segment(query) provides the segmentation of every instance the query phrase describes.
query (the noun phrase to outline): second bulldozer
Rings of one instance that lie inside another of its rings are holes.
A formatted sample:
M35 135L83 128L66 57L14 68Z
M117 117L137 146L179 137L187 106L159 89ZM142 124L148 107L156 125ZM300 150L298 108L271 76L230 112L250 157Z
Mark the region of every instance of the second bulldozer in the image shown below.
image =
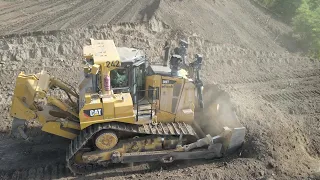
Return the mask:
M11 114L13 118L12 133L28 139L25 133L26 121L36 120L42 124L42 131L70 139L70 144L67 150L66 162L69 169L76 174L81 174L86 172L87 167L94 165L106 165L110 163L125 163L158 161L168 163L181 159L194 159L219 157L240 147L244 141L245 127L230 128L226 127L222 128L220 134L211 134L207 132L208 127L201 127L195 118L195 113L200 113L203 106L202 93L203 87L199 73L202 63L202 55L195 55L195 61L188 65L184 64L184 58L177 54L171 55L170 66L150 65L143 51L137 49L122 47L116 47L113 40L91 40L91 44L83 47L84 66L79 85L77 89L43 71L37 74L26 75L22 71L17 78L12 103ZM219 107L217 103L214 110L219 114ZM51 93L52 91L61 93Z

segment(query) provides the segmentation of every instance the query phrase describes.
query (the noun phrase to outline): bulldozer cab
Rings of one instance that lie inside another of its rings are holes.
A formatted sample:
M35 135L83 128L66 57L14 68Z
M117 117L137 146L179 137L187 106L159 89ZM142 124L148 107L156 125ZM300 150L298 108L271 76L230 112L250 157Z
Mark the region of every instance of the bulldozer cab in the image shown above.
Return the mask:
M130 92L133 99L134 104L139 100L143 98L145 94L144 90L145 88L146 65L147 61L146 57L143 51L134 48L118 47L117 50L120 56L121 64L121 68L115 69L110 72L111 84L112 89L115 94L121 93Z

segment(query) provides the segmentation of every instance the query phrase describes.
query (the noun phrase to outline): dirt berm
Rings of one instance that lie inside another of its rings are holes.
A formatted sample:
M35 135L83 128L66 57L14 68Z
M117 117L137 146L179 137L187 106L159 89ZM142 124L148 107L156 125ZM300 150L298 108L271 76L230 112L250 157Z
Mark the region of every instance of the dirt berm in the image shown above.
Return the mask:
M201 160L178 162L167 165L159 164L141 165L133 168L123 167L115 171L110 169L78 178L87 179L129 179L251 179L319 179L320 167L320 63L296 53L287 52L287 48L293 49L294 45L287 46L288 39L284 39L286 33L290 31L290 27L276 20L246 0L229 1L199 0L125 1L41 1L0 1L0 41L0 124L1 135L0 140L0 179L30 179L73 178L64 167L65 148L68 142L41 132L34 121L29 124L29 135L34 137L34 142L30 143L10 138L8 134L11 127L11 120L9 110L16 76L21 70L30 73L45 69L51 74L77 86L81 60L82 47L89 38L102 39L114 39L117 45L140 48L146 51L151 62L160 62L163 54L162 49L166 40L171 39L174 46L181 37L190 41L189 59L192 59L194 53L204 54L204 63L201 75L206 84L205 89L205 98L207 102L213 101L212 88L219 89L225 98L218 99L219 102L228 104L228 109L232 109L239 120L247 129L246 144L239 152L232 156L223 159L206 161ZM97 25L108 22L112 25ZM210 119L210 113L205 115Z

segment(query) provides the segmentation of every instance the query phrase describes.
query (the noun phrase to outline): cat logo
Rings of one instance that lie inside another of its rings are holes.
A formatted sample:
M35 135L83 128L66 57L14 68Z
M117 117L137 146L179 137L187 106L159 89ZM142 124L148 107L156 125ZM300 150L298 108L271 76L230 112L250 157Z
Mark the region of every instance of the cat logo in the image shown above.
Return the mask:
M176 82L177 81L166 79L162 79L162 86L160 87L165 88L173 88L173 87Z
M162 79L162 84L175 84L176 81L172 80L164 79Z
M169 84L169 80L162 80L162 83L165 84Z
M101 108L97 109L84 110L84 115L87 117L91 117L102 116L103 114L103 112Z

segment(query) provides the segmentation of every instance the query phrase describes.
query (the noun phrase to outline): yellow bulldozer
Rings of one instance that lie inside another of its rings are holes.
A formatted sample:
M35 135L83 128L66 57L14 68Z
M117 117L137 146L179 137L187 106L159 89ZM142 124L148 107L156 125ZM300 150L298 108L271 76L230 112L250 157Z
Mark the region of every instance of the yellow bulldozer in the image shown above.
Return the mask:
M26 139L30 138L25 134L26 122L36 120L41 124L42 131L69 139L70 143L66 153L66 159L67 167L75 174L84 174L87 168L97 164L103 166L113 163L129 163L159 161L163 163L170 163L176 160L195 159L208 159L222 156L239 148L243 144L245 136L245 127L230 128L226 127L222 128L220 134L210 134L207 127L203 127L195 117L205 105L202 98L203 86L199 73L202 63L202 55L195 55L195 61L186 65L182 56L178 54L172 55L168 65L151 65L143 51L138 49L123 47L116 47L113 40L98 40L90 39L91 43L83 48L83 56L84 66L79 84L77 89L43 71L36 74L27 75L22 72L17 77L10 114L13 118L12 129L12 134ZM215 112L219 113L219 104L215 104ZM59 89L60 94L50 92Z

